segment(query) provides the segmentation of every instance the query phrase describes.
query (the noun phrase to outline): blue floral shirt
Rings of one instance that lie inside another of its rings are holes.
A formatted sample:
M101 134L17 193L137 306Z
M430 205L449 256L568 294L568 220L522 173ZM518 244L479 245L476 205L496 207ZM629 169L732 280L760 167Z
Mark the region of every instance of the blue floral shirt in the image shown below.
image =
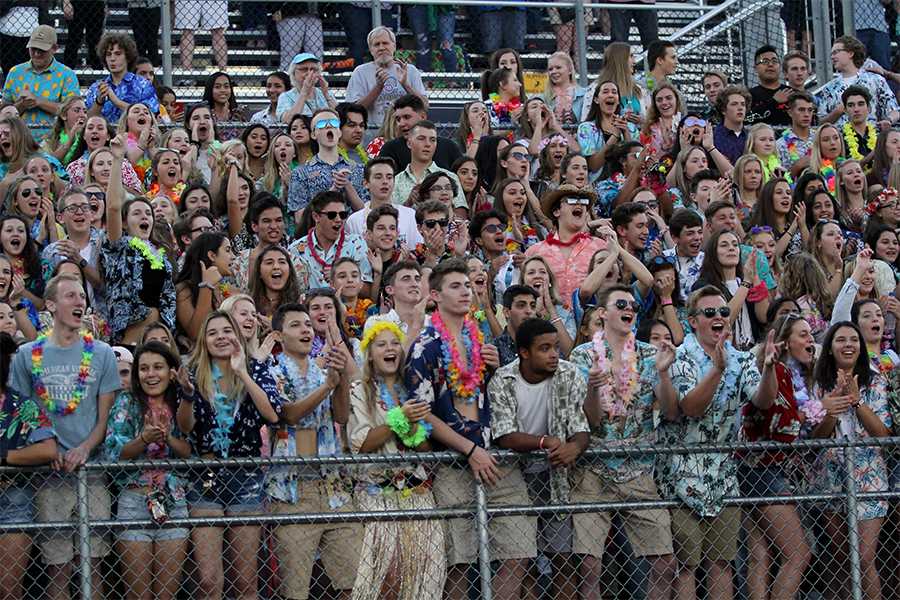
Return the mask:
M52 423L44 407L29 396L21 396L13 387L8 387L3 397L2 408L0 412L0 446L4 459L9 450L15 450L56 437Z
M321 192L330 190L333 183L333 172L344 169L350 172L350 180L357 193L364 202L368 201L369 197L363 183L363 168L360 164L341 158L333 165L326 162L317 155L305 163L300 165L292 172L288 194L287 207L292 213L307 207L314 197Z
M129 104L142 103L146 105L152 113L158 115L160 108L155 88L148 80L128 71L118 85L114 84L110 75L93 83L85 96L85 104L89 110L97 101L98 90L101 82L106 82L108 86L119 99ZM123 111L108 99L102 106L101 113L109 123L116 124Z
M478 421L472 421L461 415L454 406L454 394L448 383L443 341L433 326L428 325L420 334L411 347L407 358L404 377L404 384L410 395L410 401L430 403L432 414L443 421L457 433L480 446L486 448L490 446L491 433L490 429L491 419L490 404L482 386L476 393L473 402L477 403L478 411ZM436 446L443 448L439 443L435 442Z
M327 266L328 271L337 259L347 257L351 258L359 265L362 282L371 283L373 278L372 271L367 252L368 247L363 237L357 234L345 233L339 257L337 253L339 242L333 243L326 253L318 244L314 229L308 235L293 243L289 248L292 263L300 262L305 265L308 276L308 284L310 289L325 287L329 287L328 280L329 274L326 269L316 258L317 255ZM311 252L310 245L314 247L316 256Z
M877 121L890 120L890 112L900 112L900 107L894 94L884 77L868 71L860 71L856 77L846 79L838 75L821 88L816 97L818 101L818 116L821 121L841 103L841 95L850 85L858 85L866 88L871 93L871 113ZM845 112L839 118L835 124L840 128L848 119Z
M751 352L738 351L728 341L727 346L728 354L727 365L712 400L703 416L698 418L682 416L679 423L668 423L663 426L667 440L689 444L715 444L736 441L740 425L738 419L742 407L754 398L761 379L755 357ZM737 496L738 490L736 461L730 453L674 454L663 458L663 465L659 476L662 494L669 499L677 498L701 516L714 517L722 511L724 498ZM700 345L694 334L688 334L676 352L676 360L669 371L680 403L688 392L694 389L713 366L713 362Z

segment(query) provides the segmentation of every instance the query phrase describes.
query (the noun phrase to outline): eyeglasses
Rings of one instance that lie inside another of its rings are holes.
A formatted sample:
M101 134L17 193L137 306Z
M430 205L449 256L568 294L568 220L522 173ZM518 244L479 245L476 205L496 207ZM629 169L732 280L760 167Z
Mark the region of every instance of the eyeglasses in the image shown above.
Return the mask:
M75 214L84 214L88 213L92 211L92 206L87 203L81 203L79 204L74 204L66 206L63 210L70 213Z
M482 233L486 231L491 234L496 233L503 231L503 227L501 225L492 223L484 226L481 231Z
M452 185L448 184L449 185L435 185L430 188L430 191L443 192L452 192L453 190Z
M439 225L442 228L447 228L449 225L449 219L427 219L422 222L428 229L432 229Z
M721 318L729 318L731 311L728 306L723 306L716 309L717 308L708 307L703 309L699 309L692 312L693 315L702 315L707 318L712 318L716 316L716 312Z
M563 203L574 206L578 205L587 206L590 204L590 198L583 196L570 196L563 199Z
M343 211L319 211L318 215L319 214L324 216L328 219L332 221L338 219L338 217L342 220L346 220L349 216L349 212L345 210Z
M706 127L707 123L705 119L694 117L687 117L685 120L683 125L686 127L694 127L692 126Z
M323 119L316 122L313 129L319 130L324 129L329 127L338 128L340 127L340 123L339 119L335 118L328 119Z
M639 201L635 203L643 205L649 209L655 209L659 207L659 202L656 200L651 200L647 201Z
M630 307L633 312L638 312L642 306L636 301L630 301L623 299L617 299L614 304L615 308L619 310L625 310Z
M21 198L29 198L33 193L38 196L41 196L42 189L38 188L24 188L19 191Z
M750 231L751 235L754 235L762 233L772 233L773 231L772 227L767 225L763 225L761 226L756 226L752 227Z
M773 66L779 64L779 60L776 58L768 58L766 59L761 59L756 62L757 65L769 65Z
M515 158L518 160L528 160L529 157L528 154L521 152L510 152L509 157Z
M830 53L832 55L834 55L841 52L846 52L848 51L844 48L833 48Z
M670 265L674 266L676 264L676 260L674 256L655 256L652 260L652 265L658 265L656 266L666 265Z
M214 227L210 226L203 226L199 227L193 228L189 231L193 234L196 233L204 233L213 232L215 231Z

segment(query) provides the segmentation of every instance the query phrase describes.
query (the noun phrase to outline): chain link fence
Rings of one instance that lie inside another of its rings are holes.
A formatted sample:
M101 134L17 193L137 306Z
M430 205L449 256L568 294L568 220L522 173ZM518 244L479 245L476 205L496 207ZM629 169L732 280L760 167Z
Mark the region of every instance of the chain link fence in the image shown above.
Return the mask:
M64 598L79 590L83 598L420 598L649 599L674 597L797 598L897 598L897 493L893 475L898 437L864 441L814 440L787 444L603 447L589 450L562 480L542 456L495 452L503 477L495 486L482 486L456 454L358 455L316 459L286 458L93 463L70 475L2 468L4 517L0 529L0 576L7 598ZM720 505L696 509L689 486L670 496L667 490L676 482L660 480L666 463L690 456L722 459L723 470L692 474L726 496ZM656 467L625 480L609 478L605 465L612 458Z

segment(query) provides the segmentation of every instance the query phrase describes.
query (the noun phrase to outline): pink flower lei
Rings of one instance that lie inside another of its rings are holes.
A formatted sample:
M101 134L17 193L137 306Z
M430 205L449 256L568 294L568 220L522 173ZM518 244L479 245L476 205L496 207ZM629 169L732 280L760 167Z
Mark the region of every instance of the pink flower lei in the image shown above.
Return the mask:
M597 390L604 409L612 417L625 417L628 409L640 385L640 378L636 366L637 358L635 336L630 332L625 341L621 357L621 368L618 373L614 373L614 384L601 384ZM613 366L607 357L604 329L599 329L593 338L593 348L595 352L597 367L603 372L612 372Z

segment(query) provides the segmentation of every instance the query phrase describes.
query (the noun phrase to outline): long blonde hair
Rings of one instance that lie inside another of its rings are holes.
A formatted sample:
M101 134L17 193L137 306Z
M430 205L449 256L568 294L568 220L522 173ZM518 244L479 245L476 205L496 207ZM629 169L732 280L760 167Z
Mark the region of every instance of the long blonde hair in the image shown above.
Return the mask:
M821 125L817 130L814 136L811 152L810 162L809 166L814 172L818 173L822 167L822 157L820 147L820 140L823 132L828 129L832 129L837 133L841 148L839 156L844 156L846 152L843 136L840 130L833 124L827 123Z
M275 192L275 186L280 177L277 158L274 151L274 144L279 138L284 137L291 141L295 149L295 160L297 160L296 150L296 146L288 133L283 132L279 132L272 137L269 148L270 150L266 156L263 175L260 182L264 190L274 194ZM290 182L281 182L282 192L286 190Z
M558 294L557 287L556 277L548 262L543 256L538 255L534 255L527 258L521 265L518 284L526 285L524 280L525 276L526 267L528 263L538 261L542 263L547 271L550 288L550 295L555 304L562 304L561 300Z
M256 308L255 303L250 295L243 293L238 293L225 298L219 306L218 310L225 312L231 315L232 311L236 308L237 303L241 301L247 301ZM247 351L251 354L253 354L259 349L258 326L257 327L257 335L254 335L246 344Z
M378 376L375 372L370 350L367 348L364 361L361 380L365 390L366 396L366 402L371 414L375 415L375 408L379 395L379 391L377 387L377 380ZM398 369L396 375L398 383L403 381L403 376L404 366L406 362L406 353L401 344L400 353L398 363ZM404 398L399 400L403 402Z
M732 175L732 179L737 190L739 197L743 200L743 194L747 191L744 186L744 170L747 164L751 162L755 162L759 165L761 178L759 188L756 190L757 200L765 182L763 180L765 173L765 169L760 158L756 154L748 153L739 157L735 163Z
M48 152L53 153L60 147L60 135L65 129L67 124L62 117L75 103L79 101L84 102L84 98L79 95L73 95L66 98L60 105L57 111L55 120L53 126L49 135L44 142L44 149ZM85 115L85 123L87 117Z
M575 85L575 66L570 55L566 52L558 51L550 55L547 60L548 66L549 68L549 61L554 58L562 60L569 68L569 85ZM554 98L552 86L549 77L546 80L544 91L542 97L547 104L551 104Z
M632 52L630 44L623 42L613 42L606 46L603 57L603 66L596 80L597 83L610 80L616 83L621 97L633 97L640 98L642 91L640 87L634 80L630 60Z
M768 123L755 123L749 130L743 156L750 154L756 155L753 149L759 132L767 129L772 132L774 137L774 130ZM773 151L773 153L777 153L777 151Z
M91 185L91 184L100 185L94 178L92 173L92 169L94 162L99 155L103 153L109 153L114 162L115 158L109 146L102 146L91 152L86 163L84 171L84 186Z
M844 188L844 178L843 174L844 167L849 164L856 163L862 168L861 161L854 159L847 159L836 169L835 182L835 200L839 208L843 211L847 209L847 194ZM868 200L868 178L863 176L863 189L861 191L864 203ZM894 173L898 184L900 184L900 171L896 170L892 167L890 172ZM889 187L893 186L889 181ZM848 215L844 214L845 218Z
M784 266L783 272L779 281L779 290L782 296L796 301L805 296L811 299L822 315L831 315L833 304L833 299L827 287L827 277L822 267L813 255L806 252L800 252L791 257Z
M206 339L209 324L212 320L221 318L227 320L232 329L247 358L247 349L238 327L229 313L222 310L210 312L203 322L192 354L188 362L189 368L194 372L196 385L200 394L210 405L214 405L216 386L213 376L213 363L208 350ZM229 365L224 371L221 379L225 388L229 390L228 398L231 402L242 397L245 390L242 382Z

